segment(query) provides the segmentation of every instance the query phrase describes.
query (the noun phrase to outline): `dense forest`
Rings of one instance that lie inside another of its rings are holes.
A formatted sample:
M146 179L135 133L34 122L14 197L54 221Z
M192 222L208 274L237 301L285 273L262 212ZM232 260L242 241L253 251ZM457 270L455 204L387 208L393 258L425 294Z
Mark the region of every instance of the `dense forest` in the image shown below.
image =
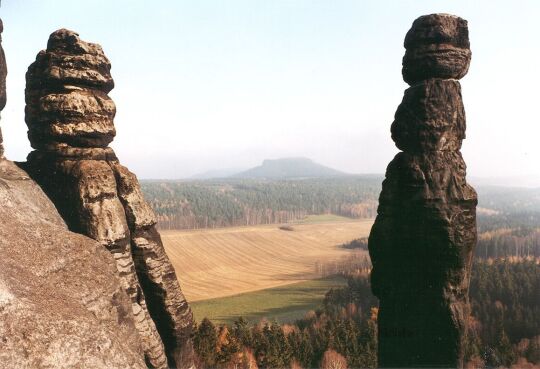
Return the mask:
M478 241L474 256L482 259L515 258L519 259L523 258L536 259L540 258L540 190L536 189L493 187L479 187L479 206L477 211L478 227Z
M373 218L376 214L378 197L381 187L382 177L366 175L330 178L315 178L280 180L250 179L235 178L218 180L170 181L149 180L142 181L141 185L145 196L157 214L159 228L164 229L189 229L283 223L302 219L309 215L332 214L355 218ZM479 233L502 229L513 229L525 227L529 229L536 229L540 223L540 189L512 188L506 187L482 186L477 188L479 195L478 220Z
M529 258L531 259L540 258L540 228L535 228L524 226L518 226L513 228L501 228L483 232L479 234L478 241L475 251L475 256L484 259L492 259L513 257L518 258Z
M311 214L334 214L354 218L373 218L376 214L377 201L381 185L381 178L374 176L350 176L352 177L309 179L282 180L229 179L223 180L189 181L142 181L141 185L145 197L157 214L159 227L163 229L188 229L282 223L302 219Z
M503 365L508 366L517 362L520 357L525 359L529 362L540 364L540 297L540 266L537 261L524 261L514 262L506 260L498 260L491 262L477 262L473 267L470 289L470 296L472 308L472 314L469 335L469 350L467 354L470 360L482 361L491 367Z
M378 308L378 301L371 293L368 274L363 272L348 275L348 285L344 288L329 290L320 309L307 313L306 317L291 324L280 325L276 322L262 321L251 326L241 317L231 326L216 327L205 318L195 330L194 341L196 351L202 367L235 368L345 368L377 368L376 354L377 342L376 324ZM478 261L474 264L471 285L471 299L472 311L465 359L469 368L497 367L532 368L533 364L540 365L540 305L538 293L540 289L540 265L532 261L513 262L501 260L494 262Z

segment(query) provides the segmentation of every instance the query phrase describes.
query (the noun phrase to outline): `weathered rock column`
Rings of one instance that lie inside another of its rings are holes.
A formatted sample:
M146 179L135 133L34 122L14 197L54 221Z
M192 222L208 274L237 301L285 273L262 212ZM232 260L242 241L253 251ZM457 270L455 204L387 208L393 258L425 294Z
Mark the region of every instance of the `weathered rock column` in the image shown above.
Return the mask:
M130 300L121 284L114 259L99 243L87 237L69 231L54 205L37 184L18 166L1 155L1 137L0 140L0 368L36 368L49 369L62 367L107 369L114 368L146 369L140 336L135 327ZM0 42L0 111L4 108L6 100L6 63ZM0 19L0 32L3 27Z
M116 134L113 121L116 110L114 103L107 94L115 86L110 73L111 65L99 45L83 42L75 32L62 29L51 34L46 50L41 51L26 73L26 120L30 142L35 151L30 153L25 167L34 180L39 183L54 203L70 229L96 239L114 255L120 277L131 300L136 325L142 340L147 365L152 368L183 367L193 367L193 352L190 336L193 319L191 311L183 295L173 268L164 250L160 236L156 229L155 215L143 197L136 176L120 164L113 150L107 146Z
M473 249L476 243L476 192L466 182L466 167L460 152L462 141L465 137L465 114L458 80L467 73L471 55L469 47L467 22L459 17L445 14L431 14L416 19L405 38L406 51L403 61L403 78L411 87L406 90L391 127L392 137L400 151L388 166L379 201L378 215L369 238L369 250L373 264L372 277L372 290L380 300L379 323L379 366L384 367L461 367L463 358L463 346L469 308L468 293Z
M3 48L1 43L2 41L1 34L3 31L3 23L0 18L0 112L5 107L6 103L6 85L7 67ZM3 137L2 136L1 127L0 129L0 160L4 159Z

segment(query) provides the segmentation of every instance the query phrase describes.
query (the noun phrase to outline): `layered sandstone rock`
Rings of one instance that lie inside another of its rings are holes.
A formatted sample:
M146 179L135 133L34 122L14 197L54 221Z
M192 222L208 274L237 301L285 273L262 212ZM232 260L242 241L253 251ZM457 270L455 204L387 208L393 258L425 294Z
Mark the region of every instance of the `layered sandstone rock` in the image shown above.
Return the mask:
M392 138L401 151L388 166L379 201L378 215L369 237L369 249L373 264L372 289L380 301L379 323L379 366L384 367L454 367L462 365L464 337L469 309L468 292L473 250L476 243L476 192L466 182L466 166L460 152L462 141L465 137L465 114L458 79L466 74L470 61L467 21L453 15L433 14L417 18L405 39L406 52L403 62L403 77L411 86L405 93L391 128Z
M26 120L29 130L28 135L34 151L28 156L27 170L53 201L71 230L88 236L98 241L113 254L124 287L130 297L136 325L142 340L146 360L149 368L192 367L192 348L190 336L193 317L182 293L173 268L166 255L158 232L154 214L142 196L137 178L120 164L109 144L115 136L114 123L115 105L107 94L114 86L110 71L110 64L99 45L82 41L76 33L62 28L51 35L46 50L40 52L27 73L26 104Z
M34 181L13 163L5 159L0 161L0 297L0 368L57 368L61 367L80 368L146 368L139 335L135 327L130 301L117 275L114 259L99 243L87 237L69 231L52 203Z
M0 367L5 368L146 368L138 332L135 327L129 299L117 276L115 261L110 254L96 241L82 235L70 232L52 203L34 181L22 170L13 163L3 158L0 139L0 252L0 358ZM5 106L5 88L6 66L3 50L0 43L0 110Z
M415 20L411 28L406 35L404 44L406 51L403 61L403 67L402 72L404 80L411 85L430 78L461 79L467 72L470 64L471 54L468 35L467 20L446 14L432 14L423 16Z

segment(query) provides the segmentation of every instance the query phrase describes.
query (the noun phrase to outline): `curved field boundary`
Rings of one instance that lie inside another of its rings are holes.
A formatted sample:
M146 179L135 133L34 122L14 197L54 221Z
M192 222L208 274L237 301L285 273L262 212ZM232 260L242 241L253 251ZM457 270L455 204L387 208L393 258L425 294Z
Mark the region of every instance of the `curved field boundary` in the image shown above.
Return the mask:
M374 220L352 220L346 221L311 224L292 224L292 230L281 230L278 225L228 228L208 230L182 231L161 231L166 250L176 270L184 292L189 302L233 295L286 285L320 277L315 271L315 264L341 259L354 251L344 249L338 246L355 238L367 236Z

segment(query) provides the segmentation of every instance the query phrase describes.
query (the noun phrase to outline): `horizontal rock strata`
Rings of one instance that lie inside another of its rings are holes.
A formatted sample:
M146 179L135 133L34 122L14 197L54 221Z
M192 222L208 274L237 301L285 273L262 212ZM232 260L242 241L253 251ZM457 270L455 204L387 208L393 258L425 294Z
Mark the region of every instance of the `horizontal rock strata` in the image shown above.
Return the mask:
M0 133L0 257L0 368L57 368L61 367L82 368L146 368L140 340L131 311L131 303L117 275L116 264L111 256L98 242L82 235L70 232L50 200L28 174L11 162L3 158L2 142ZM6 100L5 80L6 66L4 54L0 43L0 111L4 108ZM0 20L0 33L3 26Z
M113 150L108 147L116 133L113 121L116 109L114 103L107 94L115 86L110 73L111 66L99 45L84 42L72 31L61 29L51 34L46 50L40 52L27 73L26 104L26 120L30 142L35 151L29 154L26 168L53 201L71 230L88 236L98 241L113 254L124 288L130 297L137 328L141 337L147 365L152 368L189 367L193 365L193 355L190 337L193 318L191 311L182 293L174 270L164 250L156 225L154 213L143 199L137 177L120 164Z
M460 84L457 80L466 74L470 61L467 21L444 13L419 17L413 24L405 39L406 54L403 60L403 78L412 86L406 90L391 127L392 138L400 151L388 166L379 201L378 214L369 238L369 250L373 264L371 288L380 301L379 321L379 366L384 367L461 367L462 363L467 320L469 312L468 293L473 251L476 241L476 192L466 181L466 165L459 150L465 135L466 124Z
M433 14L422 16L415 20L411 28L406 35L404 44L406 51L403 61L403 66L402 70L403 78L408 84L413 85L420 81L433 78L454 79L461 79L468 71L471 55L467 23L464 19L446 14Z

